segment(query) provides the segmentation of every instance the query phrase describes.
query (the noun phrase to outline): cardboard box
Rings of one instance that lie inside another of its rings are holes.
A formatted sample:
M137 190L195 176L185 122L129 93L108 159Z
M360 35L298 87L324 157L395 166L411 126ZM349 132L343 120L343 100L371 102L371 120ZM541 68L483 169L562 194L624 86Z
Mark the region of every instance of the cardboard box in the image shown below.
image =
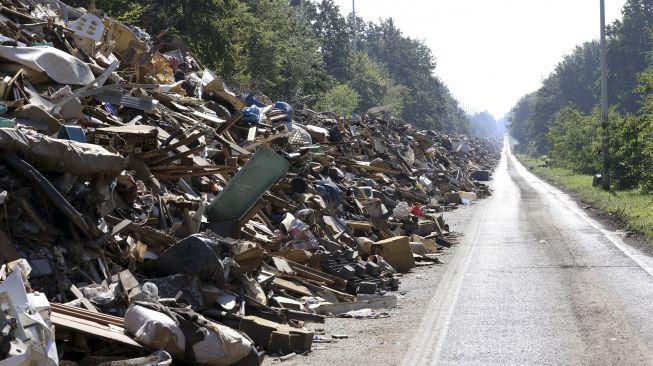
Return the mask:
M263 347L270 352L281 352L288 353L293 351L301 353L311 350L314 333L301 328L294 328L287 325L277 323L254 316L246 316L241 319L239 329L254 341L258 345Z
M375 242L372 246L372 253L382 256L394 269L400 272L405 272L415 267L415 263L409 242L409 238L405 236L398 236L395 237Z

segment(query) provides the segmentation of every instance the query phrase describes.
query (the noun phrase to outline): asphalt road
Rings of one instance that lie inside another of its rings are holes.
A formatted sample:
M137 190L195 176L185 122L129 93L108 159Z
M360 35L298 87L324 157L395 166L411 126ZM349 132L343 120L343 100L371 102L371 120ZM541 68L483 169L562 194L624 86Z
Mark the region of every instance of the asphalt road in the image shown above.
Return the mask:
M493 196L477 203L471 219L464 230L465 237L455 250L430 297L423 306L423 315L415 328L402 356L405 365L653 365L653 261L648 250L634 247L624 242L622 233L612 231L593 219L567 195L531 174L504 148L504 155L492 182Z

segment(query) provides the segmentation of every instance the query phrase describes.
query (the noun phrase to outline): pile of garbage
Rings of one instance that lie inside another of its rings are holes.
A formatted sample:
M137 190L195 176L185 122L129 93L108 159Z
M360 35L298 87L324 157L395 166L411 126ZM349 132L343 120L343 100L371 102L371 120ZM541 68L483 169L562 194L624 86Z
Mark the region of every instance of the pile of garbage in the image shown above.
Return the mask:
M174 363L217 365L258 365L263 354L289 355L309 352L316 336L309 324L325 322L325 316L396 306L400 274L420 265L437 263L440 249L451 245L441 212L489 195L486 182L499 157L499 142L422 130L388 116L382 107L348 118L307 110L295 111L288 103L272 101L261 95L232 93L219 76L201 66L180 41L162 44L139 28L127 26L94 10L75 9L58 0L5 0L0 7L0 309L0 365L55 364L78 365L168 365Z

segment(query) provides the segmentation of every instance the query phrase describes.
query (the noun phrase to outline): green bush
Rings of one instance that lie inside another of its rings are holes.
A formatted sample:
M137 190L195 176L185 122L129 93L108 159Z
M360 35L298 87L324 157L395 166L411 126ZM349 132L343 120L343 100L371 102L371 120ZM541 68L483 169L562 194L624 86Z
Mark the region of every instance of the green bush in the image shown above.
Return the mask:
M345 116L349 116L354 111L358 104L359 100L359 94L352 88L345 84L338 84L323 94L316 104L316 110L323 111L334 112Z
M601 170L601 160L599 154L601 143L601 135L600 119L597 113L588 116L577 110L572 107L565 107L555 114L547 135L548 140L551 147L549 154L553 165L570 169L576 172L586 174L593 174Z

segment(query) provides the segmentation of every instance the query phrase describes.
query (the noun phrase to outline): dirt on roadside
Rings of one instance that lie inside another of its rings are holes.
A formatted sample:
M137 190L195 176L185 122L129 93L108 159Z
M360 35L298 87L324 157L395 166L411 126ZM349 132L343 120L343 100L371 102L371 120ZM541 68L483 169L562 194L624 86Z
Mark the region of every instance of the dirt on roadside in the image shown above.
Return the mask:
M307 324L308 328L313 329L320 338L332 343L323 343L319 340L314 341L312 351L306 355L298 355L284 362L275 357L266 357L263 366L278 365L290 366L331 365L345 366L380 365L399 365L411 343L416 329L418 328L427 303L432 296L436 296L435 291L450 259L455 253L459 244L455 244L450 248L445 250L439 259L445 263L415 268L401 277L400 291L396 293L398 297L398 308L380 311L389 314L387 318L368 319L328 318L325 324ZM454 243L461 242L462 234L458 234L470 220L476 206L470 205L444 214L448 224L455 234L451 237ZM347 338L331 340L335 336L347 336Z

